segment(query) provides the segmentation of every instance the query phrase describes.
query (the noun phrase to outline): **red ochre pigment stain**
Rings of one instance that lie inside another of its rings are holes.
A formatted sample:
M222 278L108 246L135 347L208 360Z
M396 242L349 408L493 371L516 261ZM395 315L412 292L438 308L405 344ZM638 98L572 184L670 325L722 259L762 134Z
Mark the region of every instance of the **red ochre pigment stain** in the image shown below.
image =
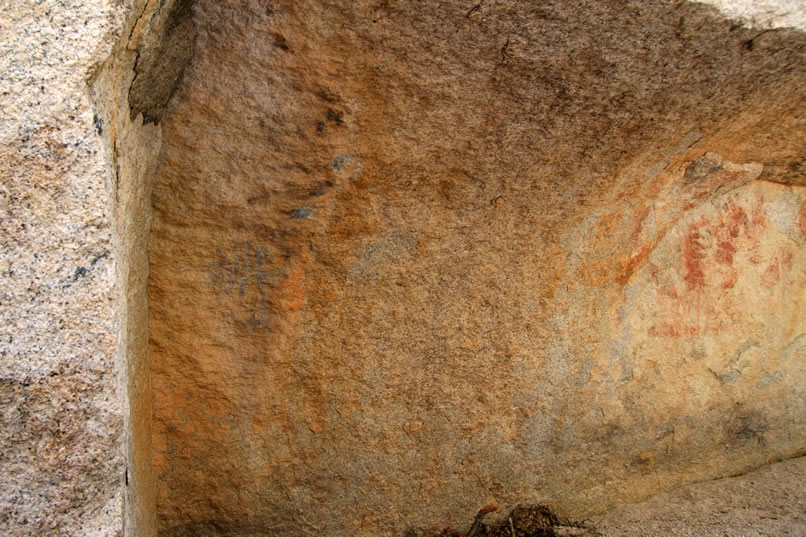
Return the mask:
M684 239L683 248L683 261L686 272L684 278L686 285L688 291L697 290L701 290L705 284L704 261L706 256L705 247L701 242L700 227L707 225L706 220L702 219L697 223L691 224Z

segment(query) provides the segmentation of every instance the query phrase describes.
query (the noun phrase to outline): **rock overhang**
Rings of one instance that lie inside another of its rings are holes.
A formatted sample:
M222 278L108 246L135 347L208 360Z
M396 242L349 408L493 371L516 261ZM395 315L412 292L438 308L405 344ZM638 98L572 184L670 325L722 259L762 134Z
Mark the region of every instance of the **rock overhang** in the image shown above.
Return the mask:
M550 500L567 512L588 513L681 484L740 471L803 451L802 355L804 94L803 33L774 26L800 19L764 11L727 12L760 24L750 29L701 4L481 2L461 9L449 2L357 4L222 2L195 1L193 35L163 34L196 49L170 105L157 90L162 144L154 184L149 283L157 511L165 535L209 531L296 533L301 525L335 534L391 532L465 518L481 501ZM167 77L170 96L181 69Z

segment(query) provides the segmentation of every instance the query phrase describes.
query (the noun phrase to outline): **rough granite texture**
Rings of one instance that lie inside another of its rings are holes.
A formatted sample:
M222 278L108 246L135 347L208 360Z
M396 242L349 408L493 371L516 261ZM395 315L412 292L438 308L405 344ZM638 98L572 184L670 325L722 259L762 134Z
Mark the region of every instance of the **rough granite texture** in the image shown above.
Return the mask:
M0 0L0 220L0 534L14 536L151 536L159 535L394 535L439 524L462 527L483 502L549 501L565 514L581 516L693 481L735 474L806 451L805 235L806 81L804 34L806 10L799 0L708 0L710 5L679 2L376 1L340 2L241 0Z
M121 21L113 8L98 0L67 0L54 7L41 2L2 0L0 4L0 213L0 461L0 534L11 536L97 536L120 535L124 464L122 454L123 421L115 359L116 331L116 293L112 231L103 146L93 123L93 111L85 88L88 75L109 54Z
M0 94L0 153L2 241L0 271L0 534L12 536L80 536L155 535L155 525L150 436L151 422L146 299L148 216L150 212L150 185L161 140L158 127L142 125L142 116L130 121L129 93L142 35L150 35L140 16L158 22L157 1L78 1L42 2L6 0L0 2L0 70L4 77Z
M689 485L657 495L643 502L616 507L602 517L593 517L589 523L604 537L801 537L806 535L806 458L800 458L770 465L744 475Z
M737 473L806 452L806 188L806 33L791 29L766 30L780 22L766 12L743 14L761 25L752 29L702 3L588 1L374 2L196 0L193 10L195 53L163 118L163 146L154 185L149 286L157 516L161 536L401 535L408 530L446 524L461 528L484 503L551 502L564 515L582 517L683 484ZM802 8L784 20L802 22Z

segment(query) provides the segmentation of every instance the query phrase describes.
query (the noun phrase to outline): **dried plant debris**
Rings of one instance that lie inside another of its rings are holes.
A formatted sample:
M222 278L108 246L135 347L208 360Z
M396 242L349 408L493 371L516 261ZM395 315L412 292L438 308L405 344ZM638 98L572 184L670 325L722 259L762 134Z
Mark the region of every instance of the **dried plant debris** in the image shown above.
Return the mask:
M587 535L592 536L600 535L594 528L588 527L585 523L561 519L550 507L543 505L525 506L517 505L504 520L486 525L483 520L486 515L498 508L498 504L491 504L479 510L469 531L463 535L451 528L446 528L437 534L432 534L438 537L566 537Z

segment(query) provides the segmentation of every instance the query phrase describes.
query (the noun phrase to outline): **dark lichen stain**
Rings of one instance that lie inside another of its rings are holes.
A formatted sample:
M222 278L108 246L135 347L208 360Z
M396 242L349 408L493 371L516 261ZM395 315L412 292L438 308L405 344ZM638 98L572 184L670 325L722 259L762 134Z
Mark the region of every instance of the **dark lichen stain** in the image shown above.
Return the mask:
M103 120L96 114L94 114L93 119L93 123L98 134L98 135L102 135L103 133Z
M334 184L330 181L322 181L307 193L307 197L310 198L318 197L324 195Z
M338 124L344 124L344 112L329 108L327 111L327 119Z
M144 123L159 123L165 111L166 106L178 86L185 68L190 61L194 51L195 33L192 18L192 10L193 0L176 0L168 10L164 18L160 16L154 17L148 33L138 47L137 58L134 68L135 77L129 90L130 117L133 121L142 112Z
M330 93L326 90L323 89L316 92L316 96L325 101L330 103L334 103L338 101L338 98Z
M298 208L293 211L291 215L293 219L307 219L312 217L314 212L313 208L303 206Z
M274 34L274 46L284 51L289 51L290 47L288 43L286 38L282 35L278 34Z
M732 442L743 443L756 439L760 444L763 440L763 435L769 428L768 421L764 415L756 411L738 412L729 422L727 426L727 435Z

